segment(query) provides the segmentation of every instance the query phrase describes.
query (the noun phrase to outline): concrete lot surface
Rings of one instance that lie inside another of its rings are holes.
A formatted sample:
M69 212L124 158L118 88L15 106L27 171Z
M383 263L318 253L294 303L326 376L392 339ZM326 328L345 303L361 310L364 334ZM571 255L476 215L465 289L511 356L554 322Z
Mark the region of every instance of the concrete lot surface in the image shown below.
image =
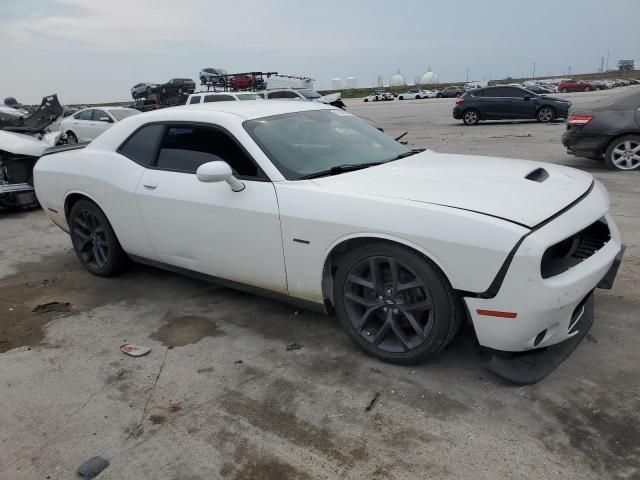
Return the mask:
M82 461L99 454L111 462L99 479L393 479L539 479L588 480L640 478L640 359L638 315L640 308L640 176L636 173L610 172L597 162L569 157L559 142L564 123L545 125L534 122L492 122L468 128L451 118L452 98L386 103L348 102L349 111L376 120L392 135L408 131L408 144L445 152L507 156L566 164L590 171L610 189L612 212L628 248L613 290L596 292L596 319L590 334L562 366L536 386L518 387L502 382L480 367L473 329L468 325L443 353L430 363L412 367L391 366L365 356L348 341L333 319L271 301L140 265L120 278L100 279L84 271L72 250L70 240L39 211L0 213L0 479L70 479ZM126 342L151 347L150 354L137 358L126 356L118 348ZM568 95L578 103L607 92ZM364 410L377 391L382 395L370 412ZM294 341L302 348L286 350Z

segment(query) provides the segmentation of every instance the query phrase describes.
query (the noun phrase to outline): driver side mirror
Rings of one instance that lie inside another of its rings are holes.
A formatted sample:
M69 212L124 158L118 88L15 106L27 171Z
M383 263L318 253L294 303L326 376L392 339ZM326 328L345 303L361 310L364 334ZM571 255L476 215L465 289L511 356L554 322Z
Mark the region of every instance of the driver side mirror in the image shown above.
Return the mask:
M226 181L234 192L239 192L245 189L245 185L235 177L229 164L223 161L212 161L199 166L196 172L196 176L198 180L204 183L214 183Z
M102 122L113 123L113 121L110 117L106 116L101 116L103 117L99 117L98 121Z

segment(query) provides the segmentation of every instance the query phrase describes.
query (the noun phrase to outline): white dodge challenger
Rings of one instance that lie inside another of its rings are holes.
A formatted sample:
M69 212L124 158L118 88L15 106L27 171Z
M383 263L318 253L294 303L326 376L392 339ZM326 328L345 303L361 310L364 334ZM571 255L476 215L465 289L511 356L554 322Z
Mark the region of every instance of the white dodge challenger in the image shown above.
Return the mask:
M385 361L408 364L428 359L442 350L454 336L462 321L469 320L486 355L485 366L504 378L524 384L540 380L565 359L588 331L593 319L593 292L596 287L610 288L624 252L619 233L608 212L609 200L605 188L588 173L547 163L410 150L357 117L338 109L318 103L264 101L215 103L172 108L132 116L114 125L87 146L54 147L39 160L33 172L37 197L52 221L69 233L78 258L91 273L102 276L120 274L131 260L202 277L233 287L261 293L335 315L350 337L366 352Z

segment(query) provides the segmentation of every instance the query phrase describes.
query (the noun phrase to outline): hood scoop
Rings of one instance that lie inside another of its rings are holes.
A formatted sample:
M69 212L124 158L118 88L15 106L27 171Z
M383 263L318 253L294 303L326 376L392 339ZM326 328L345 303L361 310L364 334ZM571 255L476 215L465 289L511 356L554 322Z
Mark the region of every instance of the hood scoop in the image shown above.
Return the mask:
M525 176L525 179L540 183L541 183L548 179L549 177L549 173L543 168L537 168Z

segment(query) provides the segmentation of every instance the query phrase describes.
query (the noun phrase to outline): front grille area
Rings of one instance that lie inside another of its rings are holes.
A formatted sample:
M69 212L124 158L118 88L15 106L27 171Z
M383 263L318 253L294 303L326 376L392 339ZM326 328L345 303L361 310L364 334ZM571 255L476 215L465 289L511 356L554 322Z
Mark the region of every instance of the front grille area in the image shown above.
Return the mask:
M542 278L549 278L564 272L590 257L599 250L610 240L611 236L610 231L605 219L601 218L581 231L566 239L548 248L544 253L541 264L541 272Z

